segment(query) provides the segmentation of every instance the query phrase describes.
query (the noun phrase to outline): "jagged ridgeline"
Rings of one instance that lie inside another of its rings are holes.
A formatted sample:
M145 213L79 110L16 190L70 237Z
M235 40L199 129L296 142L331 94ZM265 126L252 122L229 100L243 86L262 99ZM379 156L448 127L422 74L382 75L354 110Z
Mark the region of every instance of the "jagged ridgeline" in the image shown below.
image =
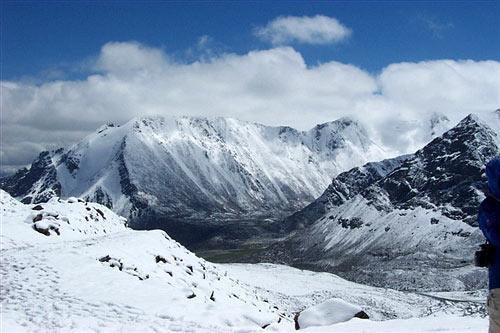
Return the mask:
M476 221L478 206L487 193L486 179L483 166L491 159L500 155L499 143L500 137L496 126L492 128L471 114L457 125L415 153L354 168L335 177L329 187L319 198L302 210L288 217L284 222L292 235L289 240L274 247L270 255L280 254L295 265L324 269L339 272L351 279L399 288L459 288L476 287L486 281L482 274L470 264L476 245L484 241Z
M78 197L105 205L115 212L128 218L135 228L160 228L166 230L175 238L187 244L201 241L200 237L211 237L220 233L220 220L239 219L260 219L281 217L302 208L322 194L335 174L367 162L384 158L385 152L370 140L365 129L357 122L347 118L319 125L308 131L299 131L289 127L272 127L226 118L154 117L134 119L122 126L107 125L69 148L41 153L29 169L22 169L12 176L2 179L0 184L2 188L25 203L45 202L53 196ZM216 221L219 229L211 229L211 221Z

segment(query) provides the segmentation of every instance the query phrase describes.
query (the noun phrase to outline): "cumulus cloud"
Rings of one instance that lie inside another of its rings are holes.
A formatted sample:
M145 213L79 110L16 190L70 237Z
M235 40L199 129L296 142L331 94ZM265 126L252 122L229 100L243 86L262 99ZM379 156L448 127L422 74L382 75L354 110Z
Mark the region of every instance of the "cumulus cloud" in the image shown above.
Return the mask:
M3 172L28 163L41 149L69 145L106 122L123 123L136 116L157 115L225 116L272 125L287 125L301 129L308 129L318 123L331 121L343 116L352 116L364 122L371 132L374 139L395 154L410 152L429 140L429 120L437 115L446 115L452 124L469 113L490 112L500 106L500 63L495 61L464 61L442 60L414 63L392 64L375 76L354 66L333 61L309 67L301 55L291 47L280 47L241 54L224 54L200 61L182 63L174 61L161 50L147 47L137 43L114 43L104 45L95 64L95 72L82 80L56 80L39 84L2 81L2 140L0 148Z
M161 50L147 47L135 42L121 43L115 42L111 42L106 44L102 47L101 52L96 64L96 69L101 70L104 72L110 72L135 75L139 72L154 71L168 64L168 60L166 56Z
M293 16L279 17L271 21L265 26L256 28L254 34L261 39L276 45L281 45L293 42L312 44L329 44L338 42L343 40L350 36L352 31L334 18L321 15L310 17L305 16L299 17Z

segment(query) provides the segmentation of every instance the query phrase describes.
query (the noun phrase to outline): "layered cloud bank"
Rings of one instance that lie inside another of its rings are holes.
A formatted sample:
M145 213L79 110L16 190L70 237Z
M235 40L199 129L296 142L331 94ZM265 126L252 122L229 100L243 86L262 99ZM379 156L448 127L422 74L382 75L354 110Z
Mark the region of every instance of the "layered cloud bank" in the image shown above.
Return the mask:
M400 153L409 152L424 144L428 137L430 122L447 117L451 125L469 113L491 112L500 106L500 63L496 61L471 61L439 60L415 63L399 63L390 65L377 74L369 73L355 66L333 61L313 66L307 65L300 53L290 47L280 47L243 54L226 54L201 61L180 64L159 49L152 48L133 42L112 42L103 46L90 74L85 79L51 81L40 84L6 81L2 81L2 135L1 152L3 173L28 163L41 149L71 143L106 122L122 123L135 116L159 114L164 115L221 116L274 125L287 125L301 129L307 129L318 123L330 121L343 116L351 116L364 122L376 140L388 150Z

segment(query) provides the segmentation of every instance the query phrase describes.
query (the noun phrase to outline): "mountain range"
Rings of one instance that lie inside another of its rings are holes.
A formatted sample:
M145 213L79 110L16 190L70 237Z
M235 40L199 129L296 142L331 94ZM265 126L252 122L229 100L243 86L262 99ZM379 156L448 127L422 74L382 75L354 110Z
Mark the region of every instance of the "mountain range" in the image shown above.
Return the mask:
M371 140L366 129L359 122L346 118L319 125L308 131L299 131L289 127L272 127L225 118L161 117L137 118L121 126L106 125L73 146L41 153L29 169L21 169L14 175L0 180L0 187L27 204L45 202L54 197L77 197L102 204L129 219L129 225L137 229L164 229L183 245L208 244L215 240L216 247L231 247L233 239L265 239L267 245L261 250L242 256L239 260L275 262L334 272L355 281L381 286L389 284L396 289L431 289L435 286L450 290L478 288L485 284L485 271L471 267L471 256L483 239L476 222L477 207L487 193L484 166L488 160L500 154L500 110L485 117L470 115L414 153L386 159L388 153Z
M175 238L185 243L196 242L200 235L218 234L205 228L211 223L219 226L221 220L236 219L260 219L282 217L304 207L322 193L336 174L367 162L384 158L388 154L370 139L365 128L353 119L345 118L318 125L308 131L301 131L288 127L272 127L225 118L161 117L136 118L121 126L110 124L102 127L79 142L67 148L42 152L29 168L22 169L12 176L0 180L0 187L25 203L45 202L55 196L64 198L75 197L103 204L119 214L128 218L132 226L139 229L159 228L167 231Z

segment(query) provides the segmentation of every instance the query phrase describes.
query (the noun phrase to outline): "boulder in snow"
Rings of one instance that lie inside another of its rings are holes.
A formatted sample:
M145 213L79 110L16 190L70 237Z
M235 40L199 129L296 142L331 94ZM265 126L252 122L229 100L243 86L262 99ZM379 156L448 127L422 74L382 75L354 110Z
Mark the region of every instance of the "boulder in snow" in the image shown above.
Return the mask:
M306 309L295 316L295 327L297 330L313 326L326 326L350 320L355 317L363 319L368 319L369 317L359 306L348 303L338 298L333 298Z

